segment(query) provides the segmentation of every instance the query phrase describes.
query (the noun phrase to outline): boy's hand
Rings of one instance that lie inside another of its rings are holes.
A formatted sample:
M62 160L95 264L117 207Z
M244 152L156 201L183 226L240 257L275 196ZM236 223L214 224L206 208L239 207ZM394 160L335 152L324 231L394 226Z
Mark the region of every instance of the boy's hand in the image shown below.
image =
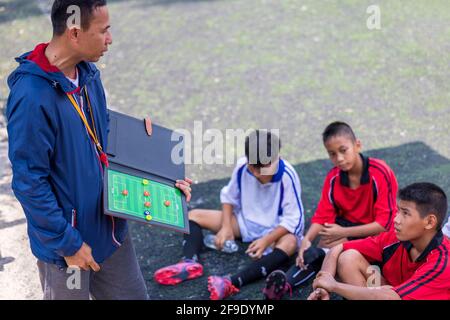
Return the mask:
M323 229L319 232L319 236L320 234L326 242L330 242L328 243L334 242L342 238L346 237L345 230L346 229L336 224L333 224L325 223Z
M308 300L330 300L330 296L329 292L322 288L317 288L311 293L307 299Z
M78 267L86 271L90 271L88 270L91 269L96 272L100 271L100 266L97 264L92 255L92 251L90 247L85 243L83 243L80 249L79 249L75 255L68 257L64 257L64 258L66 262L69 267Z
M256 260L261 258L266 248L270 245L265 238L265 237L259 239L252 242L249 246L246 252L252 259Z
M305 269L304 258L303 256L305 251L311 247L311 240L310 242L307 238L303 238L298 254L296 261L296 265L302 269Z
M340 238L340 239L333 241L334 240L321 239L320 246L324 247L325 248L331 248L338 245L348 241L348 239L346 238Z
M215 240L215 244L218 249L218 250L222 250L224 245L225 241L230 240L234 240L234 236L232 228L226 227L222 227L216 235Z
M324 289L329 292L333 292L335 288L337 283L333 276L328 272L320 271L317 276L313 283L313 288L315 289L320 288Z
M191 198L191 190L192 192L191 186L193 182L191 179L187 178L184 179L186 180L177 180L175 186L181 190L185 195L186 197L186 201L189 202Z

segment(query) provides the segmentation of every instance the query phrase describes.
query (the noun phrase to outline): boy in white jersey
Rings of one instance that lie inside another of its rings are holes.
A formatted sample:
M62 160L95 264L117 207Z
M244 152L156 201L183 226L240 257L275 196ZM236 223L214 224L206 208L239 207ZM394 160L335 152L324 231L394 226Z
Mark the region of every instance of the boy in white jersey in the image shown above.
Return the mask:
M446 237L450 239L450 215L447 222L442 229L443 232Z
M181 262L158 270L154 276L156 282L166 285L174 285L186 280L203 276L203 268L199 261L199 254L203 245L202 228L216 233L216 248L223 248L225 241L240 238L244 242L251 242L246 252L253 260L247 267L230 277L209 276L208 281L208 289L211 293L210 298L214 300L224 299L237 292L242 286L262 278L288 261L290 256L295 253L302 238L304 223L303 207L301 200L301 188L299 178L294 169L289 163L279 157L280 141L278 137L269 131L256 130L246 137L245 148L246 156L238 161L228 185L223 188L220 195L223 210L205 210L197 209L189 212L191 234L185 236L183 244L183 258Z

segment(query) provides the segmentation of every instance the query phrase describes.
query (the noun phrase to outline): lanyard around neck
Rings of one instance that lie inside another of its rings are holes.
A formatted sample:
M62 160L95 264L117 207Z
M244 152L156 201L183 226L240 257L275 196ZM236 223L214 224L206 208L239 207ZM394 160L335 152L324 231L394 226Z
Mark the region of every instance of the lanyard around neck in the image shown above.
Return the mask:
M84 89L86 100L88 104L90 117L91 117L91 121L93 126L93 131L91 128L87 120L85 115L82 111L72 94L66 93L69 99L76 110L81 119L85 126L96 147L100 157L100 161L108 168L108 160L106 155L103 151L103 149L98 139L98 136L96 131L93 113L86 85Z

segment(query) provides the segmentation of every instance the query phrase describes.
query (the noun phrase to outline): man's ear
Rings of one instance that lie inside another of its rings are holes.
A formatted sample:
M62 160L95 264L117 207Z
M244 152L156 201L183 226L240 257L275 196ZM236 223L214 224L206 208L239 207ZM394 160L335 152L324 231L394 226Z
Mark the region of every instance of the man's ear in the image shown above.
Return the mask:
M425 219L425 229L427 230L431 230L436 229L437 223L438 225L438 220L435 214L431 213Z
M74 26L72 26L72 27L66 30L67 36L69 41L74 42L78 42L80 31L80 29Z

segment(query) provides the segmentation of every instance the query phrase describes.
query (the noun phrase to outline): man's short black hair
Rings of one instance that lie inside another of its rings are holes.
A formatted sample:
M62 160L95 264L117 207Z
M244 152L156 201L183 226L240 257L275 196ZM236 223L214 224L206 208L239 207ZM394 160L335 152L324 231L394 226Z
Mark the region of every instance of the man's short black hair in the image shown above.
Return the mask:
M398 196L400 200L414 202L421 217L424 218L430 214L436 215L438 223L437 224L437 230L441 229L446 217L448 206L446 193L438 186L431 183L422 182L420 183L416 183L409 185L402 189L400 189Z
M324 145L330 138L343 135L347 136L354 142L356 141L356 137L352 129L348 124L344 122L337 121L332 123L327 126L322 134L323 141Z
M67 27L67 22L73 13L72 11L67 12L67 10L70 6L74 5L79 7L81 16L80 18L81 24L81 28L85 30L89 29L90 24L94 10L98 7L106 6L107 2L106 0L55 0L52 7L51 14L51 18L53 29L53 33L55 36L59 36L63 34Z
M281 142L278 136L271 131L263 130L255 130L249 134L246 138L245 143L245 154L247 158L249 164L253 165L256 167L262 167L269 164L278 159L279 153L280 148L281 150Z

